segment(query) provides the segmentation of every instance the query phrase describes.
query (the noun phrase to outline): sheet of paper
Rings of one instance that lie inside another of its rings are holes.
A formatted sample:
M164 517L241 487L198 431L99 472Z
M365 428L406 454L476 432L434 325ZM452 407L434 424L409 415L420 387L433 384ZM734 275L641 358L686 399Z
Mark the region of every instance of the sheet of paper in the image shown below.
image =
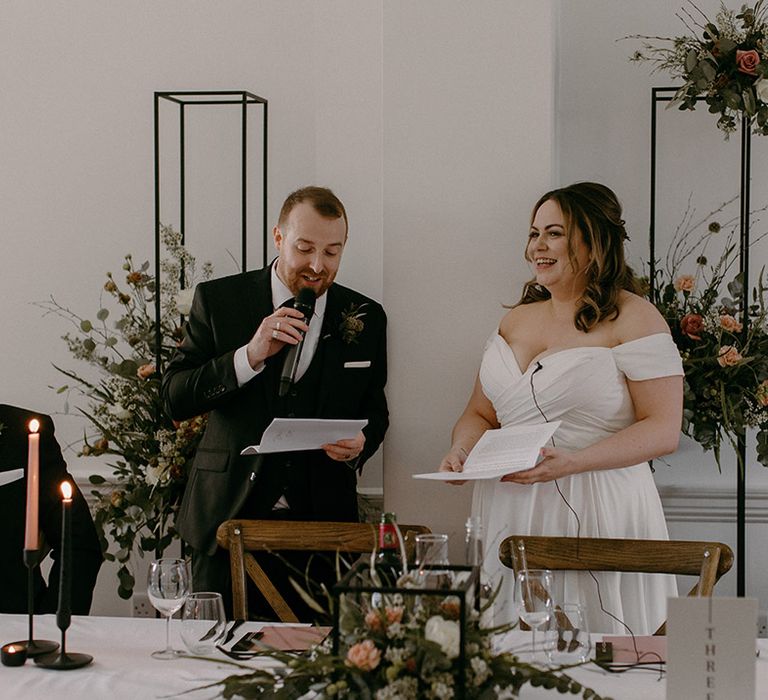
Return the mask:
M16 469L3 472L0 472L0 486L6 485L23 478L24 472L23 468L18 468L20 469Z
M299 419L275 418L264 432L260 444L247 447L241 451L242 455L259 454L306 450L320 449L322 445L336 442L340 440L354 438L367 424L368 420L314 419Z
M540 448L545 445L560 425L560 420L548 423L510 426L506 428L486 431L471 451L464 465L464 471L460 473L450 472L436 472L413 474L414 478L444 481L461 480L495 479L507 474L532 468L536 464Z

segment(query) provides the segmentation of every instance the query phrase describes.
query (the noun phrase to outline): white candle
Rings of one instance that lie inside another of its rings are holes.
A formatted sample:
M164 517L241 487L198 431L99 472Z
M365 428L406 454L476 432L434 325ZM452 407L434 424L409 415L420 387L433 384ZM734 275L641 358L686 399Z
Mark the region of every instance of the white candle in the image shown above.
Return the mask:
M28 451L27 483L26 519L25 542L24 546L26 550L37 550L39 546L39 446L40 436L38 432L40 424L36 418L29 422Z

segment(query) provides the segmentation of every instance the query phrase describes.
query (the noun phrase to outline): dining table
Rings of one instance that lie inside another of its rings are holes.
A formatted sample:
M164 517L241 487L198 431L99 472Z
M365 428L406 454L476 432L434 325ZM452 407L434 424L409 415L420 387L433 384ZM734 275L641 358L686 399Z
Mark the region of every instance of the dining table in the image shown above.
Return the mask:
M231 663L257 668L276 663L259 657L235 662L216 650L206 660L182 655L172 660L157 660L150 657L151 651L165 647L165 620L153 618L74 616L66 636L67 652L90 654L94 660L88 665L74 670L53 670L38 666L31 659L19 667L0 666L0 699L49 700L81 700L85 698L120 700L147 700L177 698L189 700L206 700L221 697L221 686L215 685L228 675L247 672ZM616 700L666 700L665 667L657 665L644 666L621 673L609 672L591 662L567 671L570 676L601 695ZM0 614L0 644L27 639L28 619L25 615ZM768 698L768 639L757 639L756 644L756 698ZM61 641L54 614L34 617L34 635L36 639ZM512 631L499 643L523 657L530 652L530 632ZM520 694L521 700L563 697L554 691L524 686ZM184 649L180 634L180 621L171 620L171 644L178 649ZM266 623L246 622L236 631L235 641L245 633L258 631Z

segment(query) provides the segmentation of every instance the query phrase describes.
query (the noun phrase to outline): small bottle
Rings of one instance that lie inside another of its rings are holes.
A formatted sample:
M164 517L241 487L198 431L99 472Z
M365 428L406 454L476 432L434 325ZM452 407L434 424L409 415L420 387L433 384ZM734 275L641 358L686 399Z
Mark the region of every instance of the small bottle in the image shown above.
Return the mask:
M482 566L483 558L483 527L481 522L479 516L470 516L467 520L465 526L465 557L466 565L474 567Z
M376 558L376 569L382 576L384 585L394 586L398 578L403 572L403 566L395 512L384 512L381 517L378 535L378 552Z

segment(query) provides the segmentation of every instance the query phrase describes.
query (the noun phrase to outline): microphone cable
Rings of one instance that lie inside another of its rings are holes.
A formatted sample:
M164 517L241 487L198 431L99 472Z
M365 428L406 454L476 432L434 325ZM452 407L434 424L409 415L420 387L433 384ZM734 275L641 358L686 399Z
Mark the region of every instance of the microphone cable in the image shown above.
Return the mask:
M626 629L632 640L633 647L637 660L635 664L631 664L619 669L610 667L602 662L600 666L612 672L624 672L641 664L641 658L651 653L640 654L637 644L636 635L626 622L606 609L603 602L599 581L592 570L585 569L595 583L600 610L609 617ZM558 493L564 503L573 515L576 521L577 530L576 535L576 558L580 560L579 551L579 545L581 529L581 522L578 514L563 493L557 479L553 479L554 483ZM536 367L530 376L530 386L532 399L536 408L546 423L550 422L537 400L534 383L534 375L544 368L541 362L537 360ZM553 447L557 447L553 435L550 439ZM657 654L650 654L657 657ZM659 671L663 672L660 666ZM659 662L663 661L659 657Z

